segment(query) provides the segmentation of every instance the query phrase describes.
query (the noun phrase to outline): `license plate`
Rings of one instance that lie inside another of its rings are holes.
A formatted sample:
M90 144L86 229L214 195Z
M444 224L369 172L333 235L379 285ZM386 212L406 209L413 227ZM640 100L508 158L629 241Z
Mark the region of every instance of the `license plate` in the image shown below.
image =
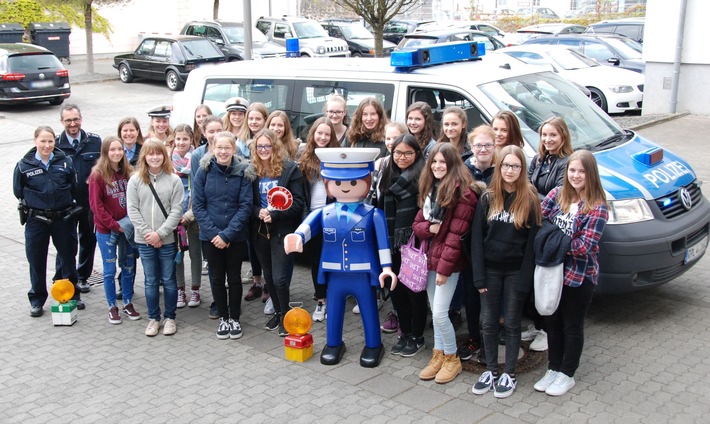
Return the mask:
M689 247L686 251L684 261L684 265L700 257L705 251L708 244L708 236L706 235L697 243Z
M36 89L53 87L54 85L53 81L49 80L45 81L39 81L31 82L30 87Z

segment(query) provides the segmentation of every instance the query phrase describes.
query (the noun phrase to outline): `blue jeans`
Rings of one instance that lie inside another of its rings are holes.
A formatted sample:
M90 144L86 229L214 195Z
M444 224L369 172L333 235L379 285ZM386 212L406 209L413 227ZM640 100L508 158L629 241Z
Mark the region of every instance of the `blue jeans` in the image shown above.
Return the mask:
M177 286L175 274L175 265L176 247L175 243L168 243L157 249L145 244L137 244L144 271L146 301L148 309L149 319L160 320L161 316L159 286L159 284L162 280L163 286L165 309L164 318L175 319L176 315L177 293Z
M501 297L504 296L504 324L506 339L506 355L504 373L514 374L520 345L522 312L527 293L519 292L516 287L520 270L505 270L493 269L489 267L485 269L486 283L487 292L480 294L482 314L482 334L487 363L487 370L498 374L498 335L501 301Z
M449 317L448 313L450 304L458 283L459 276L458 272L454 273L447 279L446 283L440 286L436 286L436 271L429 271L427 277L427 293L432 313L432 318L434 330L434 349L441 350L447 355L456 353L457 349L455 331Z
M109 307L117 306L115 280L117 265L117 255L121 270L121 284L123 300L124 305L131 304L134 291L135 260L134 249L127 241L123 234L114 232L105 234L97 231L96 234L97 243L102 257L103 265L103 282L106 299ZM120 244L122 249L117 249Z

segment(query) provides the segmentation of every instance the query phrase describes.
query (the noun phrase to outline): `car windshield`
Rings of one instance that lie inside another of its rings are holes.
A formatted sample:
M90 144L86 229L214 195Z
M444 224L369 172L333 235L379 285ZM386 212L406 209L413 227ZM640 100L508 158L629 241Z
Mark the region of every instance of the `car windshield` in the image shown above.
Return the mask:
M398 46L399 49L408 48L415 48L428 45L436 44L439 38L433 37L405 37Z
M358 24L353 25L349 25L343 26L341 28L343 34L346 39L371 39L375 37L363 26Z
M186 60L222 57L223 55L219 49L211 42L205 39L199 39L197 40L190 40L182 42L183 47L187 54Z
M573 50L567 49L558 49L547 52L550 58L560 67L565 70L569 70L582 69L591 67L600 66L598 62L579 53Z
M60 62L54 55L46 53L48 54L33 54L13 55L8 58L8 68L13 72L29 72L46 70L61 69L63 68Z
M296 37L302 39L313 38L317 38L328 37L328 33L316 22L312 21L306 21L302 22L297 22L293 24L294 29Z
M643 48L642 45L634 40L625 38L607 38L606 41L618 52L622 59L642 59L642 52Z
M591 101L577 88L560 77L550 72L541 72L497 81L481 85L479 89L501 110L510 110L518 117L526 140L537 150L539 142L538 129L545 120L555 116L563 117L571 132L573 149L593 149L604 141L623 134L623 130L605 113Z
M228 44L244 44L244 31L243 27L239 26L224 26L223 29L228 39ZM265 35L259 31L252 31L252 42L263 43L267 41L267 39Z

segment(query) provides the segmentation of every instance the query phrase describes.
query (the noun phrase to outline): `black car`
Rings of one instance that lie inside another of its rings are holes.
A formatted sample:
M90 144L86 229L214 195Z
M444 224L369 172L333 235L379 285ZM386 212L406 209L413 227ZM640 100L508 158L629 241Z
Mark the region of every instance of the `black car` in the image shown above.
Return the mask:
M417 48L423 46L448 42L472 41L483 42L487 51L491 51L500 49L506 47L503 43L493 36L484 32L464 29L445 29L443 30L436 30L424 32L420 31L410 34L405 35L398 45L397 50L412 48Z
M643 45L643 41L645 24L645 19L641 17L642 18L628 18L612 20L606 20L589 25L586 31L588 33L608 33L622 35L637 41Z
M390 20L385 26L383 32L383 39L393 43L398 44L404 36L406 34L414 32L419 26L434 22L435 21L419 20Z
M204 37L208 39L217 45L226 57L228 62L239 60L244 60L245 40L243 23L237 22L211 21L196 21L187 23L183 28L180 33L184 35L194 35ZM269 42L265 35L259 31L255 30L251 31L252 42L251 59L258 59L280 57L285 57L286 53L285 47L275 43Z
M351 57L374 57L375 53L375 40L373 34L358 22L346 21L338 21L330 18L329 20L321 22L321 26L326 30L331 37L342 39L346 41L351 53ZM396 45L383 39L383 56L389 56Z
M0 48L0 104L12 104L47 101L53 105L60 105L71 93L68 72L57 57L49 50L35 45L20 43L1 43Z
M602 65L615 66L641 73L645 73L645 63L642 58L642 47L638 42L626 37L610 34L569 34L553 36L541 36L528 39L523 44L544 44L561 45L573 48L586 55L596 60Z
M115 56L113 67L119 71L119 76L122 82L129 83L135 78L144 78L158 80L164 80L170 90L175 91L182 89L190 71L199 66L226 62L225 56L213 43L203 37L179 35L180 36L158 36L145 38L133 53Z

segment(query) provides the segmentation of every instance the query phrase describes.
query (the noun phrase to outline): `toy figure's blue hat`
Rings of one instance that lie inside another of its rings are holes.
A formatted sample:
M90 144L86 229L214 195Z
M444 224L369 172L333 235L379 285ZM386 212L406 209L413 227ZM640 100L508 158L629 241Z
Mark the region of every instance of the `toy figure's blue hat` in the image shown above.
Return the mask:
M374 169L374 161L380 153L380 149L374 148L316 148L315 152L321 162L321 174L324 179L339 181L345 181L361 179L367 177Z

